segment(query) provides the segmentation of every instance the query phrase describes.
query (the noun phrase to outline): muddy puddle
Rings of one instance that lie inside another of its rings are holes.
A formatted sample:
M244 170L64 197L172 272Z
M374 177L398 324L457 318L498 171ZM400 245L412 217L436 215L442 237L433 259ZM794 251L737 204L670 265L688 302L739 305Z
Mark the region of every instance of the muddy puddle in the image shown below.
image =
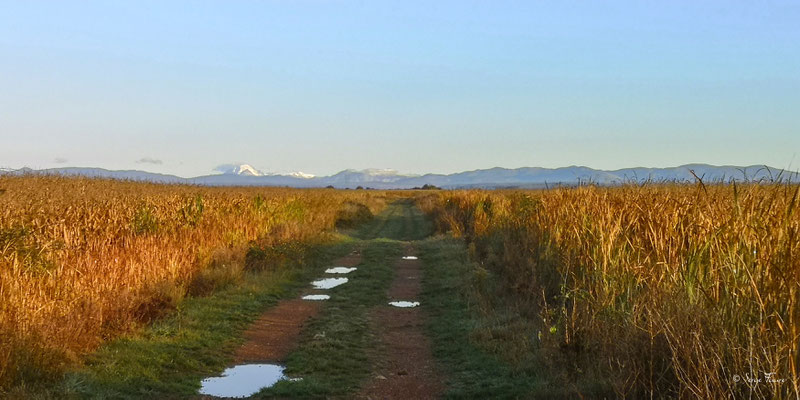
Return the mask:
M306 295L302 297L303 300L320 301L327 300L331 299L329 295L319 294L315 294L313 295Z
M420 305L420 303L416 301L413 302L409 301L394 301L389 303L391 305L395 307L403 308L407 308L416 307Z
M325 273L334 274L347 274L356 270L358 268L354 267L349 267L351 268L345 267L333 267L335 268L330 268L325 271Z
M317 280L311 282L315 289L329 289L343 284L348 282L348 278L326 278Z
M256 393L262 389L270 387L274 385L279 381L287 378L283 373L284 367L279 365L271 364L245 364L225 369L221 377L213 377L204 379L201 384L200 394L218 397L237 398L243 398L248 397Z
M419 258L415 256L403 256L402 259L405 260L416 260Z

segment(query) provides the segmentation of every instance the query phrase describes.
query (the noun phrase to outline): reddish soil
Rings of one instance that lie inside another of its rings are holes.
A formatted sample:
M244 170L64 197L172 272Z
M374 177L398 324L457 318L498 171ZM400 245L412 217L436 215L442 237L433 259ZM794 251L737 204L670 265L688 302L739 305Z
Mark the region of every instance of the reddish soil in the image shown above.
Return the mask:
M296 346L298 337L308 320L318 313L323 302L293 299L280 301L278 305L264 312L247 330L244 334L245 342L237 351L235 357L235 363L243 363L261 361L270 361L275 362L282 361ZM361 256L357 251L334 261L331 266L357 266L361 261Z
M308 319L317 314L320 308L320 302L308 301L297 299L281 301L278 305L266 311L250 327L244 334L245 342L236 352L235 359L237 363L260 361L278 361L284 359L293 348L299 335Z
M351 267L358 266L362 260L360 252L357 250L348 255L335 260L332 264L333 267L340 266Z
M358 397L364 399L432 399L440 397L444 389L441 377L438 373L431 353L430 340L423 334L424 316L421 308L424 304L419 307L411 308L398 308L387 305L376 308L371 314L372 327L379 335L381 343L380 359L376 361L372 380L361 392ZM421 272L419 260L399 260L396 265L396 275L388 294L391 301L419 301Z

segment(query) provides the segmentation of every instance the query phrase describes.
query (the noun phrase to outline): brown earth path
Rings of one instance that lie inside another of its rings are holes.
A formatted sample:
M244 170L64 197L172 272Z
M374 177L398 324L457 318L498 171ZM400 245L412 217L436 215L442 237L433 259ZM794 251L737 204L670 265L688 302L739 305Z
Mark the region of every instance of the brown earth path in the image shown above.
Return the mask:
M432 355L430 340L423 332L425 318L423 309L424 305L412 308L399 308L388 305L376 307L371 313L371 324L373 331L377 333L380 341L380 357L376 362L373 372L373 378L356 397L363 399L432 399L439 398L445 388L441 376L438 372ZM419 301L421 289L421 265L419 260L401 260L396 263L394 280L387 293L390 301ZM408 248L404 255L413 255L413 249Z
M264 362L281 362L295 348L299 336L307 322L320 311L322 302L298 299L282 300L275 306L264 312L244 333L245 341L235 354L235 363ZM361 254L357 251L333 261L333 266L345 266L350 267L359 265L361 261ZM314 292L310 288L307 293Z

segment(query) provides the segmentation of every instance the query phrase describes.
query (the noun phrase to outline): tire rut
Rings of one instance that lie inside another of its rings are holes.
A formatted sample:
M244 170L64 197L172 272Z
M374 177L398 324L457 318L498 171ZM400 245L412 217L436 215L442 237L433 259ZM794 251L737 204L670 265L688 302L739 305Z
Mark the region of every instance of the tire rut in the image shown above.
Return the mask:
M371 310L371 328L379 337L380 347L373 371L373 377L356 397L363 399L430 399L439 398L444 390L441 376L436 366L431 349L430 339L424 334L425 315L424 306L409 308L400 308L383 305ZM387 293L390 300L402 300L415 301L419 299L421 288L421 263L417 260L400 260L395 265L396 275ZM405 255L415 255L410 245L406 250Z
M266 362L282 362L291 351L296 347L299 336L307 322L316 315L322 308L321 303L299 299L281 300L276 306L265 311L244 333L245 342L238 348L234 358L237 363ZM357 251L333 261L334 265L347 267L359 265L361 261L361 255Z

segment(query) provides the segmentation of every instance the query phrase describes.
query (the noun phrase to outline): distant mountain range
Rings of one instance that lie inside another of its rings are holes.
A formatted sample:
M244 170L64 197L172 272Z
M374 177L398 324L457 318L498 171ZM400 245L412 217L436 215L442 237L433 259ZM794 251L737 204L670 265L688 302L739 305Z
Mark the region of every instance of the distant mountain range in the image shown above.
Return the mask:
M705 182L754 181L770 181L779 179L785 182L800 183L800 175L796 172L790 172L766 166L716 166L704 164L691 164L667 168L630 168L615 170L600 170L578 166L555 168L528 167L515 169L495 168L447 174L410 175L387 169L345 170L330 176L316 176L299 172L282 174L262 172L247 164L221 166L216 169L220 174L202 176L190 178L132 170L115 171L98 168L80 168L76 167L34 170L28 168L0 171L0 174L22 174L27 173L73 175L146 181L161 183L175 183L217 186L285 186L303 188L332 186L338 188L368 187L378 189L405 189L432 185L446 189L463 188L536 188L563 185L576 185L590 183L605 185L613 185L630 182L640 183L648 181L695 182L695 174Z

